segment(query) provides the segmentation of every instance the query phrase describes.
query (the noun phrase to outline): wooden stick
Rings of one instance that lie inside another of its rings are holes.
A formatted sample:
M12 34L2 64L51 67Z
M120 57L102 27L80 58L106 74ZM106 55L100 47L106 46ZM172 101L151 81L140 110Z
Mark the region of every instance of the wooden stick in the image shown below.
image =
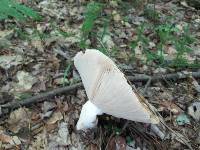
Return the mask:
M198 72L180 72L174 73L163 75L159 75L151 76L153 77L144 74L132 76L129 76L127 77L129 81L136 82L144 82L148 81L151 77L151 82L154 82L165 79L166 80L175 80L184 79L191 76L195 78L200 78L200 71L196 71Z
M0 105L1 111L3 112L3 109L13 109L18 108L22 106L27 106L32 104L35 103L44 101L47 98L49 98L59 94L63 94L63 93L67 94L72 91L78 88L83 87L83 85L82 83L78 83L73 85L60 88L58 88L48 92L42 93L38 95L19 101L13 101L13 102L2 105ZM133 76L129 76L127 77L129 81L136 82L142 82L149 81L150 77L151 78L151 82L156 82L160 80L166 79L167 80L174 80L183 79L188 77L191 76L195 78L200 78L200 71L196 72L193 72L189 73L179 72L170 74L162 75L150 76L142 74L140 75ZM0 113L0 117L3 114L3 113Z
M62 93L68 94L72 91L78 88L82 87L82 83L79 83L69 86L58 88L48 92L42 93L38 95L34 96L30 98L25 99L20 101L13 101L13 102L2 105L0 105L0 106L2 109L5 108L10 108L14 109L15 108L19 108L21 106L25 106L29 105L33 103L40 102L44 101L46 98L49 98L54 96L58 94L64 94Z

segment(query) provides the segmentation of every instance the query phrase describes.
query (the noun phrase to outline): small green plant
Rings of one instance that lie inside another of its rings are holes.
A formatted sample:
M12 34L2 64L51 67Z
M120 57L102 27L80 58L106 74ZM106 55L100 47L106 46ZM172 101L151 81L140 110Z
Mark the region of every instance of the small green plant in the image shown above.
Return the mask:
M147 52L148 51L147 48L149 44L149 40L150 42L149 38L144 35L144 33L146 26L145 24L142 24L136 29L137 39L131 42L130 46L132 50L133 56L131 56L132 58L130 59L134 59L135 57L135 49L138 45L139 42L141 42L141 46L142 46L144 52Z
M86 44L87 39L91 38L91 37L95 39L100 46L96 48L106 55L110 55L108 51L108 46L105 41L108 41L104 39L110 36L109 29L110 17L112 16L101 17L101 13L104 5L100 3L94 2L90 2L87 6L87 7L84 17L85 15L85 19L82 26L81 30L82 34L81 36L81 40L79 44L79 47L84 49L88 47L87 42ZM102 26L102 31L98 32L99 31L94 31L95 25L95 23L98 18L100 21L99 27L100 26Z
M177 52L177 56L184 55L182 54L190 52L193 50L188 46L191 44L196 40L191 36L190 35L189 28L187 25L185 28L184 26L184 31L182 35L179 39L175 39L174 42L174 44L178 53Z
M63 30L58 29L59 34L60 34L64 37L69 37L74 36L74 34L69 32L61 31Z
M96 34L95 33L95 38L96 36L98 43L99 41L100 47L97 48L103 53L107 55L109 55L108 49L108 45L105 43L105 39L103 39L107 36L110 36L109 27L110 19L109 17L107 18L108 17L102 19L103 24L103 28L102 31Z
M81 48L85 48L87 47L86 40L88 39L89 35L92 31L94 27L95 21L100 15L102 8L102 4L95 2L91 2L87 5L87 9L86 12L84 16L85 16L85 19L82 26L81 30L82 32L81 41L79 45Z
M15 30L16 34L17 32L18 38L25 40L29 40L30 39L28 33L24 31L20 28L16 28Z
M64 73L63 80L63 86L67 85L66 84L66 83L70 83L69 82L67 79L69 73L72 65L72 62L70 62L67 66Z
M144 11L144 15L146 18L151 20L154 21L154 22L159 20L160 18L160 14L155 10L155 6L153 4L152 6L146 7L145 7Z
M160 65L164 65L165 61L164 54L164 45L165 45L171 42L172 40L173 42L172 38L173 39L176 37L174 33L179 32L178 28L177 28L173 25L168 24L164 24L162 25L158 25L155 29L154 27L155 32L159 39L159 42L156 47L158 53L157 54L157 58L155 58L159 61Z
M154 26L154 27L144 24L140 25L137 29L137 39L134 41L132 41L131 45L130 45L133 51L133 55L135 53L134 51L140 41L142 46L143 52L146 56L147 60L146 63L154 61L159 66L171 66L181 68L179 67L196 66L198 65L190 64L189 65L188 61L185 56L185 55L193 50L190 48L190 44L192 44L195 40L195 38L191 36L188 26L184 27L184 29L182 33L175 25L171 25L167 23L166 24ZM171 63L166 63L167 61L164 54L164 49L166 44L172 44L175 48L177 53L174 59ZM151 32L155 34L158 39L158 41L156 44L156 50L153 51L148 48L150 40L149 38L144 35L145 30L148 30L152 30Z
M127 144L131 144L133 141L133 140L130 136L126 136L126 140Z
M40 20L41 18L41 17L37 12L30 8L29 8L26 6L18 3L13 0L0 0L0 20L6 19L10 17L12 17L16 19L21 21L27 19L25 18L29 17L36 20Z
M177 52L176 57L173 62L173 65L176 67L182 67L191 66L191 63L190 65L185 57L185 53L186 54L192 51L191 47L190 49L190 43L191 45L194 41L195 43L195 38L190 35L189 28L190 27L186 26L184 27L184 31L180 38L174 38L173 43L175 46Z

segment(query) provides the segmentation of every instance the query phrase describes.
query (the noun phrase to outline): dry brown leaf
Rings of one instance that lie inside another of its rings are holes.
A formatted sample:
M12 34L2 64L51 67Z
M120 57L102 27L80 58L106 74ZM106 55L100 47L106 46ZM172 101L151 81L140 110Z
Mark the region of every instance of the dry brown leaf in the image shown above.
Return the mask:
M63 102L64 106L62 110L65 112L67 112L69 110L69 106L67 102Z
M160 108L157 110L162 111L167 110L173 113L173 114L177 114L176 115L181 113L184 111L174 103L171 101L162 101L160 104Z
M36 139L32 141L32 147L31 145L30 150L42 150L46 149L47 143L46 144L47 137L45 136L47 136L45 132L38 134L33 138Z
M1 133L0 136L0 141L4 143L7 143L13 145L20 145L21 143L21 142L17 136L11 136Z
M120 136L115 138L117 139L115 140L116 144L116 148L119 150L126 150L126 142L125 138L122 137Z
M99 150L99 147L95 144L91 144L90 146L90 150Z
M58 70L60 66L59 62L60 64L60 60L55 56L49 55L47 59L47 66L46 67L54 71Z
M37 82L37 78L29 73L29 72L22 71L18 71L16 77L17 75L18 82L14 84L14 91L21 92L30 90L35 83Z
M38 121L40 119L40 115L39 112L36 112L34 111L31 116L31 120L34 121Z
M53 124L57 122L58 121L62 120L63 118L63 116L61 112L59 111L56 112L55 111L50 119L48 119L47 124Z
M77 96L80 100L85 101L86 95L84 91L85 90L77 90Z
M31 41L31 45L35 48L40 52L44 52L44 50L42 42L40 39L34 39Z
M31 111L30 113L29 109L25 108L20 108L12 112L11 113L9 119L8 118L9 129L15 133L17 133L20 129L24 127L28 127L29 124L31 120L30 121L31 115Z
M125 138L120 136L118 136L111 138L111 139L108 144L108 150L126 150L126 142Z
M32 91L37 92L37 93L42 91L46 91L46 84L47 80L44 75L39 75L41 76L37 76L38 78L37 84L36 82L32 88ZM39 70L42 71L40 70L42 69L38 68L34 70L36 71L33 73L38 74L37 71L39 72Z
M108 148L106 149L112 150L116 150L116 148L115 137L114 137L112 138L111 138L108 144Z
M0 136L0 141L4 143L10 143L12 141L12 137L8 135L1 133Z
M57 105L53 102L51 102L45 101L42 106L42 111L45 113L55 108L56 106Z
M57 123L53 124L48 124L45 126L47 131L48 132L52 131L57 128Z

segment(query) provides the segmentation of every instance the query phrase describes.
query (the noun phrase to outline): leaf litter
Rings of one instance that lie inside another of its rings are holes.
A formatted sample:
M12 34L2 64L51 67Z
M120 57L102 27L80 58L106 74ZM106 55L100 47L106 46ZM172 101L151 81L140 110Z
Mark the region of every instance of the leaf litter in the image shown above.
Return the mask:
M75 126L78 119L82 105L86 102L87 97L84 90L80 89L71 93L56 96L48 98L41 102L16 109L10 110L2 117L0 127L0 141L2 149L62 149L79 150L86 149L90 150L103 148L119 150L160 149L178 149L181 147L193 149L199 149L200 145L200 131L199 127L200 113L200 109L199 78L189 78L184 80L168 80L153 82L149 85L145 87L146 83L142 82L138 82L134 83L137 88L142 90L146 89L145 96L151 104L153 104L163 119L165 125L156 126L146 125L139 123L131 123L122 131L126 121L106 115L99 118L99 123L97 128L86 133L79 133L75 131ZM1 30L0 35L0 67L1 72L0 81L1 105L4 105L14 101L17 102L48 90L54 89L63 85L63 76L67 66L73 58L76 52L80 50L79 44L81 40L81 29L84 18L84 13L88 2L84 0L78 1L73 1L43 0L39 2L25 2L26 4L37 8L44 17L43 22L28 22L27 25L21 24L16 24L8 19L5 24L0 26ZM110 15L109 27L103 27L103 21L97 22L96 32L104 37L97 42L96 47L91 47L95 36L91 34L87 42L91 48L96 48L103 45L113 57L114 55L119 62L119 65L125 65L127 75L142 74L152 75L157 74L165 74L177 71L173 68L166 68L162 66L157 67L155 62L144 63L150 56L145 55L145 45L139 41L134 49L135 56L131 57L133 50L128 44L138 38L136 28L145 23L149 23L153 20L159 20L151 16L153 6L148 5L148 10L143 10L143 5L140 7L122 10L120 1L110 1L101 15ZM188 23L193 24L192 31L196 36L199 39L199 15L192 5L188 7L189 3L176 3L169 1L165 2L155 3L155 8L159 15L160 20L165 19L167 15L171 14L174 18L172 22L182 32ZM165 57L169 60L174 59L178 51L171 43L166 43L164 46ZM191 62L200 60L199 50L200 44L197 39L197 42L191 46L196 50L184 56ZM74 68L70 67L69 71L65 76L68 85L80 79ZM158 41L151 32L145 31L147 36L153 40L148 43L149 50L154 51L157 45ZM4 114L3 107L4 106L0 106L1 110L0 114ZM14 31L10 26L16 25ZM105 36L102 28L107 30ZM19 28L23 29L17 32ZM189 71L195 70L185 69ZM128 62L133 59L133 62Z

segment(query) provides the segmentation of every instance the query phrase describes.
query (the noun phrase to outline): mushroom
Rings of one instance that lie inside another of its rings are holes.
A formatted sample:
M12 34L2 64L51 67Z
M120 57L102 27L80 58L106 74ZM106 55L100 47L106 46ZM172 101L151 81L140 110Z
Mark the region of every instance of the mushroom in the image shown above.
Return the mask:
M152 110L150 105L141 98L137 93L133 91L132 87L128 84L127 80L122 72L118 68L114 62L108 57L99 51L94 49L87 49L84 54L82 51L78 52L74 58L74 63L81 77L87 96L89 100L83 105L79 119L76 126L77 130L83 130L97 126L97 115L100 115L104 113L109 114L116 117L139 122L158 124L159 120L158 118Z

